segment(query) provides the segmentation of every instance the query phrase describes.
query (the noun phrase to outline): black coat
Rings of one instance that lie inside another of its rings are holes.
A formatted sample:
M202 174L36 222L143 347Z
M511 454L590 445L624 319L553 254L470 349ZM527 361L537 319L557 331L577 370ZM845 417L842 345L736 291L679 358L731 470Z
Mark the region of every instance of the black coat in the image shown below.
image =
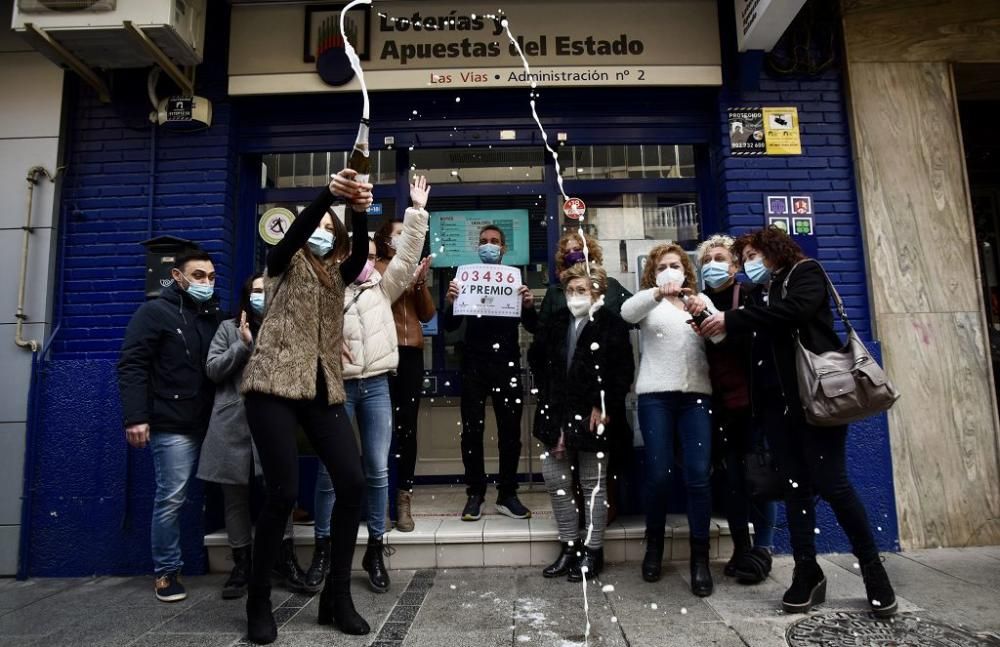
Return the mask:
M616 445L622 434L631 434L623 412L623 404L632 384L635 368L627 324L618 316L601 308L594 315L593 321L587 321L580 332L572 362L567 371L567 335L571 315L567 308L555 312L535 336L528 355L538 391L538 405L535 416L533 434L548 448L556 446L563 431L567 448L593 452L605 450ZM589 422L592 408L601 408L601 389L605 392L604 403L611 420L602 437L589 430Z
M551 317L556 313L567 309L566 299L564 289L561 284L548 287L540 308L536 322L526 322L525 326L532 334L536 333L538 328L546 325ZM603 307L608 309L616 314L620 315L622 304L633 295L626 289L614 277L607 277L607 290L604 296L605 300Z
M216 297L200 305L175 284L162 291L160 296L141 305L132 317L127 327L117 368L124 421L125 425L148 423L152 433L202 434L207 430L214 398L214 384L206 375L205 368L210 345L222 317Z
M782 295L784 282L791 268L783 268L772 275L767 305L748 305L739 310L725 312L727 334L766 333L774 359L781 388L790 411L801 411L795 364L795 341L793 333L797 330L803 345L812 352L821 353L841 348L843 344L834 329L828 287L824 273L818 262L810 260L798 266L791 275L786 296Z

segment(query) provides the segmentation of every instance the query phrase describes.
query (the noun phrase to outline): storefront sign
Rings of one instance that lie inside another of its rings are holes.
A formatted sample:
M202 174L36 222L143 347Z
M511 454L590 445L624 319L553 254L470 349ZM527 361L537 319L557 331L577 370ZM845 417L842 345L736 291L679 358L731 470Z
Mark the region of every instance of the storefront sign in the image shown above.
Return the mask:
M259 234L264 242L270 245L275 245L284 237L296 216L286 208L276 207L266 211L260 218L258 225Z
M709 0L634 0L611 3L582 0L571 5L515 0L503 3L502 14L483 15L458 2L429 2L417 4L397 0L378 3L371 12L351 12L358 47L369 58L364 64L367 86L372 90L522 87L530 84L578 86L665 85L722 85L716 2ZM343 50L338 31L330 29L338 10L283 3L240 5L232 7L229 68L231 95L319 92L359 89L358 79L350 78L341 86L334 85L349 74L331 74L326 82L316 70L326 52ZM525 73L519 56L501 23L504 18L532 66L531 75Z
M802 154L800 138L797 108L793 107L766 107L762 109L764 124L764 137L766 144L766 154L771 155L798 155Z
M738 107L728 109L728 116L730 143L732 155L763 155L765 151L763 120L763 114L761 108L745 107Z
M472 264L459 266L455 279L459 286L459 295L454 304L454 313L458 315L519 317L521 313L521 297L518 292L522 284L520 268L505 265Z
M504 263L511 265L526 265L529 261L529 211L521 209L505 210L446 211L432 212L430 220L431 252L435 254L434 267L450 267L479 261L478 251L480 230L487 225L494 225L504 232L507 248L503 258Z
M806 0L735 0L737 36L739 51L757 50L770 51L780 38L803 5Z

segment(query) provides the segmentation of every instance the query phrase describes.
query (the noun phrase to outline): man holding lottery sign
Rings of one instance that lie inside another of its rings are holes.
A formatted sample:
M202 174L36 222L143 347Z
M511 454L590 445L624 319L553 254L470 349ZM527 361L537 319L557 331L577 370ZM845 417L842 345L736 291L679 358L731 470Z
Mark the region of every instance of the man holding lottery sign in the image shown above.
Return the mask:
M519 327L522 322L529 328L536 322L533 293L522 283L519 269L500 264L506 249L505 233L497 226L490 224L480 229L478 252L482 264L459 266L455 279L450 282L442 319L446 330L455 331L465 322L461 371L461 409L462 423L461 448L468 499L462 514L463 521L475 521L481 518L487 483L484 460L485 407L487 397L491 397L498 431L499 469L496 506L498 512L513 518L528 519L532 513L517 498L517 469L521 451L521 425L523 388L520 367Z

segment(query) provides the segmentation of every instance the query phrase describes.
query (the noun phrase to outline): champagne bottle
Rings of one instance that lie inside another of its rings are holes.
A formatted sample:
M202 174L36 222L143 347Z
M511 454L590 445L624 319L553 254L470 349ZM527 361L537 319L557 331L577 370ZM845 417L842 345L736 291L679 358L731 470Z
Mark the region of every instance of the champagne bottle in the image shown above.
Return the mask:
M691 320L688 320L694 322L696 326L700 327L704 321L708 319L709 315L707 310L703 310L698 315L691 314ZM727 334L723 333L709 337L712 342L717 344L722 342L725 338ZM681 294L681 298L686 307L689 303L689 300L695 298L686 294Z
M370 124L368 118L362 118L360 124L358 134L352 152L348 161L347 167L357 172L356 181L365 183L369 182L370 172L369 129Z

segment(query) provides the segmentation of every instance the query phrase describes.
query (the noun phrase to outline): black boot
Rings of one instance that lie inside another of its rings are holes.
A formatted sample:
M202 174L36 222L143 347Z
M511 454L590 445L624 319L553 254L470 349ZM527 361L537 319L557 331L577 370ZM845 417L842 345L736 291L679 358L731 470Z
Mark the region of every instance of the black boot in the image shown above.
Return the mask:
M378 593L384 593L388 591L390 584L390 578L384 562L383 556L391 549L384 544L384 538L369 536L366 551L362 560L362 567L367 572L370 589Z
M692 593L699 597L706 597L711 595L714 589L709 563L709 539L705 538L700 539L691 537L690 542L690 568Z
M277 627L272 612L270 598L270 587L249 586L246 605L247 623L247 641L259 644L269 644L275 641L277 636Z
M896 614L898 607L895 594L880 558L876 558L874 561L861 565L862 576L865 584L867 596L875 617L886 618Z
M328 574L330 569L330 551L331 541L329 537L323 538L316 538L315 543L314 551L311 563L305 575L304 582L304 588L311 594L315 594L321 590L325 578Z
M222 599L237 599L246 595L251 566L251 546L247 546L239 548L232 548L232 554L233 568L229 577L223 585L222 594Z
M297 561L293 540L286 537L281 544L279 559L272 572L272 578L283 582L286 589L293 592L308 593L305 584L305 575Z
M588 581L592 581L598 577L603 568L604 557L603 548L595 549L584 547L580 559L572 565L569 571L567 579L570 582L582 582L585 574Z
M759 583L768 577L772 567L772 557L770 551L766 548L758 546L753 548L747 553L741 556L735 565L735 575L739 583L750 585Z
M553 563L543 569L542 573L544 578L555 578L567 574L578 559L577 554L578 549L573 544L567 543L561 543L561 551L559 555Z
M659 580L661 575L662 563L664 548L664 528L654 529L647 528L646 533L646 549L641 568L643 579L648 582L655 582Z
M318 624L325 625L333 624L345 634L356 635L364 635L370 633L370 625L356 612L350 592L350 581L334 583L328 576L319 600Z
M744 556L750 552L751 546L750 536L748 528L732 529L731 538L733 542L734 548L732 556L724 568L724 575L728 577L736 577L736 565Z
M783 596L782 607L786 613L806 613L814 606L825 602L826 586L826 578L814 557L797 559L793 574L793 580L790 587Z

